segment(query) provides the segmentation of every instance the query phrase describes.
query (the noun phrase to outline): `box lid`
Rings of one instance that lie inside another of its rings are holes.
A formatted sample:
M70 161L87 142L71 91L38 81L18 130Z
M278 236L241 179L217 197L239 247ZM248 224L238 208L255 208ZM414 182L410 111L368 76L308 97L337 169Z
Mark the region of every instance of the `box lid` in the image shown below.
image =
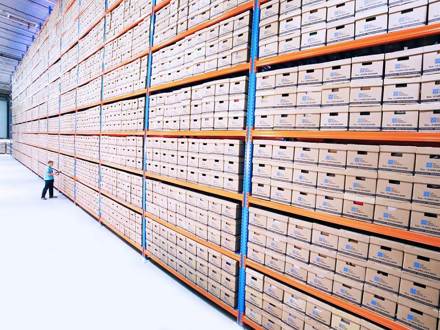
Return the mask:
M338 236L339 234L339 229L316 223L313 223L313 230L315 230L326 233L329 233L333 235Z
M301 185L289 183L290 187L291 185L292 190L304 193L311 194L316 194L316 188L312 187L309 187Z
M356 289L361 290L363 289L363 283L359 282L341 275L339 274L335 274L334 279L334 281L345 284L351 287Z
M384 81L384 85L389 85L404 84L408 84L419 83L422 81L420 77L408 77L404 78L385 78ZM432 75L427 75L430 76Z
M423 54L423 47L417 47L419 48L406 49L399 51L392 52L388 53L385 54L385 59L388 60L394 59L402 57L406 57L415 55L419 55Z
M328 8L329 7L335 6L339 4L345 3L354 2L353 0L349 1L339 0L330 0L326 3Z
M388 208L394 208L398 209L411 210L411 204L407 202L403 201L396 200L380 197L376 197L376 205L379 205L384 206Z
M326 6L325 2L319 2L319 3L308 6L307 5L304 9L304 3L303 6L302 13L309 12L316 9L326 8Z
M427 82L436 81L440 81L440 73L436 73L438 74L430 74L426 75L426 74L421 77L421 81L422 83Z
M344 199L351 201L357 202L361 202L369 204L375 204L375 197L370 196L366 196L350 193L344 193Z
M350 105L349 110L349 112L357 113L366 112L382 112L382 105L371 105L367 106L363 105L355 105L357 106Z
M427 277L417 275L406 271L402 271L401 276L401 278L407 280L425 285L436 289L440 289L440 281L427 278Z
M411 182L410 183L414 182L413 176L401 173L399 173L388 171L379 170L378 173L378 177L379 179L392 180L407 182Z
M351 63L351 58L346 58L348 59L344 59L327 62L324 62L323 65L324 68L328 68L330 67L337 66L350 65ZM343 1L341 2L345 2L347 1Z
M290 39L294 37L299 37L301 34L301 32L298 28L297 30L291 31L287 34L282 34L284 35L279 36L279 40L280 42L283 41Z
M370 78L368 79L360 79L352 80L350 84L350 85L352 88L361 87L382 87L383 83L383 80L380 78Z
M297 88L297 93L304 92L320 92L322 89L322 85L299 85Z
M357 12L355 16L355 19L356 21L368 18L368 17L372 17L377 16L383 14L387 14L388 12L388 7L387 5L383 5L378 7L366 10L361 12Z
M425 54L431 52L440 52L440 44L433 44L435 45L424 46L423 49L423 53ZM431 1L434 2L439 0L433 0L435 1Z
M300 170L313 171L315 172L318 171L318 166L316 165L310 165L298 163L290 163L294 169Z
M336 28L334 27L344 26L349 24L353 24L355 20L355 18L353 17L346 17L346 18L334 21L327 24L327 29ZM349 58L348 60L350 60Z
M335 106L325 106L321 107L321 113L348 113L349 111L349 107L348 105L342 106L337 105Z
M317 171L320 173L329 173L341 175L346 175L346 169L344 168L334 167L322 165L320 165L317 167Z
M293 217L289 217L289 225L294 224L292 225L297 225L305 228L312 229L313 223L309 221L298 219Z
M382 109L384 112L387 111L397 112L400 111L419 111L420 109L420 104L415 103L413 104L384 104Z
M347 150L354 151L358 151L375 152L379 153L379 146L377 145L362 145L352 144L348 144L347 146Z
M384 60L385 56L386 55L382 53L382 54L369 55L354 57L350 60L352 60L352 64L356 63L371 62L380 61Z
M390 248L402 251L404 251L404 249L406 245L403 243L401 243L394 241L386 239L378 238L380 237L371 236L370 239L370 244L378 245L383 246L390 247Z
M324 278L328 279L333 280L334 276L334 273L323 269L317 266L315 266L311 264L310 263L307 267L308 271L313 273L317 276L321 278ZM309 299L315 299L308 296L307 297L307 301L309 301Z
M316 190L316 194L320 196L327 196L329 197L343 199L344 195L344 193L342 192L340 192L328 190L321 188L317 188Z
M399 305L403 305L416 310L433 317L436 318L438 317L438 311L436 308L427 306L427 305L411 300L402 296L398 296L398 303Z
M319 114L321 112L321 108L319 107L300 107L296 108L296 113L299 114Z
M398 268L381 263L376 261L370 260L368 260L367 263L367 267L370 269L372 269L380 271L396 276L400 278L402 273L402 271Z
M336 251L333 251L327 248L324 248L317 245L313 245L313 243L310 247L310 251L312 251L312 252L324 255L328 255L327 256L332 258L336 258Z
M416 203L412 203L411 206L411 210L421 212L434 214L440 215L440 207L438 207L433 205L429 205Z
M350 230L340 229L339 232L339 236L351 239L356 240L360 242L369 243L370 241L370 236L365 234L361 234Z
M295 146L295 148L306 148L315 149L319 149L319 143L307 142L294 142Z
M339 252L337 254L337 260L340 260L354 264L358 266L365 267L367 267L367 261L359 258L355 258L344 254Z
M347 169L346 172L346 176L362 177L376 179L378 176L377 171L372 170L358 169Z
M440 108L440 102L425 102L420 105L420 111L432 111L439 110Z
M414 255L421 256L436 260L440 260L440 256L439 253L432 250L427 249L410 245L405 245L404 250L405 254L409 254Z
M350 88L350 82L347 82L344 81L340 82L332 82L324 83L322 86L322 90L334 89L349 88Z
M311 32L321 30L323 30L327 28L327 23L323 22L321 23L314 24L304 27L302 27L301 32L302 34Z
M415 176L414 174L414 183L417 184L434 184L439 185L440 183L440 177L430 176L425 176L416 174Z
M300 247L301 249L305 249L309 250L312 244L298 240L291 237L286 237L287 244L292 245L294 245Z
M413 146L405 146L385 145L380 145L380 152L384 152L395 153L395 152L400 153L416 153L417 149L417 147ZM440 153L440 149L439 147L439 151Z
M303 65L299 66L298 69L299 72L303 71L314 70L322 69L325 65L325 63L313 63L315 64L311 64Z
M383 289L380 289L370 284L366 283L365 283L364 287L364 291L368 292L371 294L380 296L392 301L397 302L398 298L398 295L395 293L390 292Z
M355 323L359 325L361 324L361 320L360 318L348 313L341 310L339 308L333 307L332 310L332 314L336 315L343 319L343 320L347 320L351 322Z
M391 14L409 9L414 8L420 7L421 6L425 6L428 4L428 0L416 0L418 1L414 1L407 3L405 3L401 5L395 6L391 6L389 9L389 14Z
M281 15L280 14L279 21L280 21L284 20L288 18L301 15L301 9L299 8L292 10Z

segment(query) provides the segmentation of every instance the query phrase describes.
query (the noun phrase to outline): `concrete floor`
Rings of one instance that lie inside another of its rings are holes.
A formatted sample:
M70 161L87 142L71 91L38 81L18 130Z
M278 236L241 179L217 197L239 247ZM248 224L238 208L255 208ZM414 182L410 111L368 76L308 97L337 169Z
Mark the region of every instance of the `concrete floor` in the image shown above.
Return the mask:
M58 199L45 201L39 200L43 182L36 175L9 156L0 155L0 329L15 330L80 330L143 329L154 330L241 329L235 321L189 290L156 266L144 260L140 255L62 195Z

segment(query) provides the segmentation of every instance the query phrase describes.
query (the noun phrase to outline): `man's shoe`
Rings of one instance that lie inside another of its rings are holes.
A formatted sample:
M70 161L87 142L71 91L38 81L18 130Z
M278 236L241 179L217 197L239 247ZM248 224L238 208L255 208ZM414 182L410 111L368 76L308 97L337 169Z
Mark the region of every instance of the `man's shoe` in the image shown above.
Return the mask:
M47 198L43 197L40 198L43 200L47 200Z
M59 197L57 196L53 196L51 197L49 198L51 199Z

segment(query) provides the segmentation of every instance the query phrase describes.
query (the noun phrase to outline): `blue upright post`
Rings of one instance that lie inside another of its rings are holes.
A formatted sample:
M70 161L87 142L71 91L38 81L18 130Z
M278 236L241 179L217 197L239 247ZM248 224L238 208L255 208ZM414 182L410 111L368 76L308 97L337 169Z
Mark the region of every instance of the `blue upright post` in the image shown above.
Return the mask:
M245 312L245 288L246 284L245 261L247 254L248 226L249 211L248 202L248 196L251 192L252 164L253 146L251 133L254 125L256 86L256 68L255 63L258 56L259 28L259 17L260 15L259 0L254 0L252 23L250 58L251 65L249 75L246 127L246 140L244 166L243 199L241 229L240 250L239 286L238 291L238 322L242 324L242 318Z
M154 39L155 13L153 9L156 4L156 0L152 0L152 10L150 18L149 48L149 51L147 65L147 70L146 85L147 91L145 100L144 123L144 131L145 129L143 148L143 169L144 175L147 170L147 154L146 149L147 145L146 140L147 135L146 133L149 128L149 116L150 100L148 91L151 85L152 50ZM142 245L143 249L147 249L146 228L146 219L144 213L142 216ZM142 208L145 213L146 207L146 187L147 189L146 183L145 174L143 178L142 191Z

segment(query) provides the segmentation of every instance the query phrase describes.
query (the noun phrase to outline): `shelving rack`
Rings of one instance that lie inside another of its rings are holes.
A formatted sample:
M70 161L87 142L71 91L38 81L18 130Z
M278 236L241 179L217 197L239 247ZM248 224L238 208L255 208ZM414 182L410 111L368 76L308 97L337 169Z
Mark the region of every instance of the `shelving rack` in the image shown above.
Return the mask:
M200 238L183 229L169 223L146 211L145 189L143 189L142 208L130 204L97 188L90 188L138 213L143 216L142 232L142 245L137 244L103 222L101 215L85 210L93 217L148 258L172 275L232 315L241 323L255 329L263 329L245 316L245 268L249 267L324 301L339 307L367 320L380 324L391 329L405 329L407 328L379 314L318 290L306 284L247 259L247 244L249 205L256 205L266 208L359 230L368 233L380 233L384 236L419 243L436 249L440 248L440 238L375 224L366 223L328 214L256 198L251 195L251 185L253 146L252 142L254 138L283 139L287 138L326 141L375 141L440 144L440 133L404 132L369 132L289 131L254 130L256 80L256 73L264 67L381 45L440 35L440 23L335 44L262 59L258 59L260 6L268 0L254 0L248 1L214 19L195 26L157 45L153 45L155 18L157 12L170 3L170 0L153 1L153 9L150 15L150 33L148 50L105 70L83 84L104 76L108 72L148 55L148 65L146 88L118 96L104 99L101 92L101 101L67 111L59 109L58 113L20 122L23 123L60 116L66 114L139 96L146 96L144 127L144 131L129 131L107 132L98 131L84 132L26 132L25 134L110 136L144 136L144 142L147 136L168 137L196 137L245 139L245 152L243 193L236 193L168 177L149 172L146 166L146 156L144 152L143 170L106 162L99 159L88 159L71 154L23 142L18 143L64 155L96 163L152 179L201 192L242 202L242 212L240 253L237 254ZM249 80L246 129L237 131L158 131L148 130L149 94L216 78L226 77L237 73L247 73ZM249 62L228 68L192 76L184 79L151 87L151 66L153 53L201 30L235 16L248 10L253 12L250 58ZM240 262L238 304L237 309L233 309L214 296L198 287L157 258L146 251L145 218L147 217L178 233ZM122 2L118 0L111 6L106 5L104 13L65 50L60 55L57 61L67 52ZM96 48L92 54L97 52L135 26L148 16L144 16L132 23L107 41L103 35L103 43ZM70 0L63 10L64 13L72 6L75 0ZM81 183L74 175L73 181Z

